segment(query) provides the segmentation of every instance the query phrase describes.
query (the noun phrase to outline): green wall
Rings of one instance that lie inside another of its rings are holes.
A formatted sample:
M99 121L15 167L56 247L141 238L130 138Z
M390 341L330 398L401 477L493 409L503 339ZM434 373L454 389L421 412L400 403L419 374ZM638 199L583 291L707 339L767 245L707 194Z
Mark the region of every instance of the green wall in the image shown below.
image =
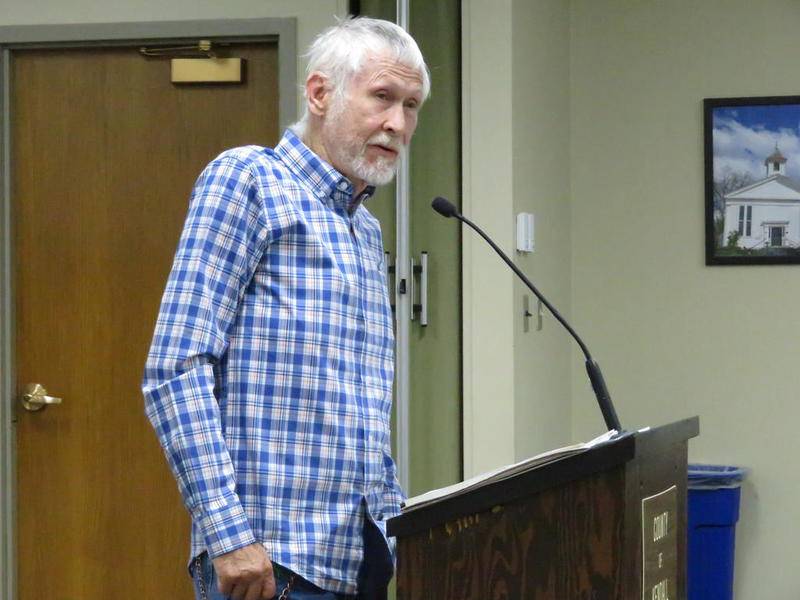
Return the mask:
M428 327L421 327L417 319L410 329L410 482L407 494L411 496L460 481L462 476L461 409L461 378L460 229L455 221L438 217L430 207L431 199L441 194L460 206L460 13L458 0L433 2L411 1L409 30L419 45L431 72L431 94L420 112L418 127L411 145L410 158L410 251L418 265L421 252L429 252ZM369 208L381 221L385 247L396 259L395 212L395 186L391 185L379 190L369 202ZM395 20L395 0L361 0L359 14Z
M428 327L411 326L411 470L410 495L458 482L462 479L461 382L461 230L455 220L441 218L429 206L435 196L445 196L460 208L461 152L460 135L461 104L460 85L460 9L458 0L440 0L436 2L415 1L410 4L410 31L417 41L431 71L431 94L420 114L418 129L412 144L410 168L411 253L418 258L423 251L429 252Z

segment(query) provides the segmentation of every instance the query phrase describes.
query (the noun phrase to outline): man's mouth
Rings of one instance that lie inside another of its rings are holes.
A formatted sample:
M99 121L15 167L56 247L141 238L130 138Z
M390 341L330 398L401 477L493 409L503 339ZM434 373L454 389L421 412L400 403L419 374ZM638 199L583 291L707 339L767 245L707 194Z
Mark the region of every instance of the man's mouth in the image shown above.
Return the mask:
M381 144L371 144L370 146L374 149L380 154L384 156L391 157L395 157L398 155L398 151L390 146L386 146Z

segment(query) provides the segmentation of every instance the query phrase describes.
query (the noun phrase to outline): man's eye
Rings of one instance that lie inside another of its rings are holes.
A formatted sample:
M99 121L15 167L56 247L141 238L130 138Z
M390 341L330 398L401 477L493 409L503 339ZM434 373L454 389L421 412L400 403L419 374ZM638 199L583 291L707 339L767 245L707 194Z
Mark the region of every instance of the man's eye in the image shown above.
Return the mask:
M390 98L389 97L388 93L381 91L380 91L375 94L378 99L383 100L387 100Z

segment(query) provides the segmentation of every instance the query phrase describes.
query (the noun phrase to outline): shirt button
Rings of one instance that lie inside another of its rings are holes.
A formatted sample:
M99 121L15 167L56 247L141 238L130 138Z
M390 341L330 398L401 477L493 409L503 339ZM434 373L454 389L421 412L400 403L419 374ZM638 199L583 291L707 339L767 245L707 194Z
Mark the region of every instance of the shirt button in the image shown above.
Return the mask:
M337 186L340 191L346 191L348 187L348 183L345 181L343 180L339 182Z

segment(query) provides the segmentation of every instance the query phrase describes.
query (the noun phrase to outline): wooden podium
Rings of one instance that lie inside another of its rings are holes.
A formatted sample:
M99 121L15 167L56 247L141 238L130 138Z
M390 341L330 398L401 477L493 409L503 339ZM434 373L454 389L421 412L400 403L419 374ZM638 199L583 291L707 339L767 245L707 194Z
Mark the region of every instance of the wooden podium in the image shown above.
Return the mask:
M699 419L695 417L643 432L627 434L607 444L541 466L510 478L411 511L388 521L388 533L398 540L397 600L618 600L680 600L686 598L686 493L688 440L699 433Z

